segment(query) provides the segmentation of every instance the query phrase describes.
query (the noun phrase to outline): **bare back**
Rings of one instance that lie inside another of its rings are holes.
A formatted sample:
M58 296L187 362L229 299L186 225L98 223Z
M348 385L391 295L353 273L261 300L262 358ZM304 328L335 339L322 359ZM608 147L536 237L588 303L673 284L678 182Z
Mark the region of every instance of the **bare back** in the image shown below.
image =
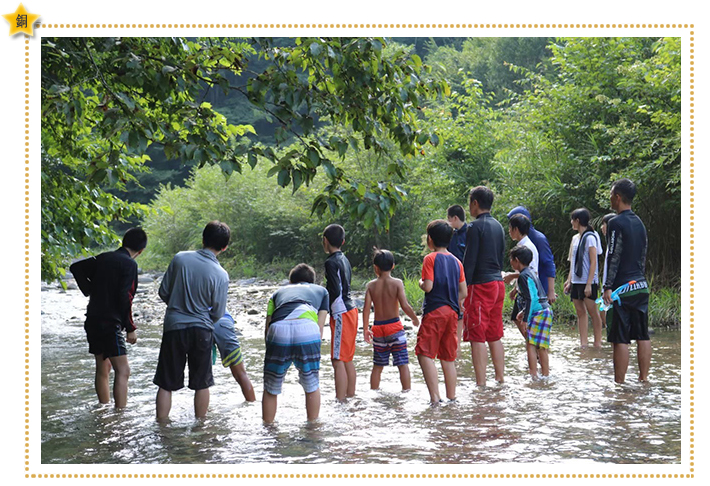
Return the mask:
M400 299L400 293L404 293L403 285L401 280L387 276L382 276L368 283L367 291L373 303L375 315L374 319L377 321L387 320L399 317Z

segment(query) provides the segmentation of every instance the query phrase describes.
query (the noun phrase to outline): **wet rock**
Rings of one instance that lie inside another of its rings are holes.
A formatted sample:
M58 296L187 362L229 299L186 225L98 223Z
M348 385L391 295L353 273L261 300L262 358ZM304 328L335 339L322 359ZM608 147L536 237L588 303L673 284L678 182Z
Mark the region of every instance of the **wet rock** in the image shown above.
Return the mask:
M144 275L139 275L138 279L138 283L141 284L141 283L145 284L149 283L153 284L154 279L152 275L142 274Z
M253 308L251 308L247 310L247 314L250 315L255 315L259 314L259 311Z
M75 282L71 281L69 282L67 282L67 286L66 289L69 290L77 290L78 288L77 284Z
M248 279L243 279L238 281L238 285L242 286L251 285L255 283L257 279L255 278L250 278Z
M355 305L358 309L363 309L364 305L364 299L355 298L353 301Z
M279 285L282 286L288 285L289 284L289 280L287 279L285 279L281 281Z

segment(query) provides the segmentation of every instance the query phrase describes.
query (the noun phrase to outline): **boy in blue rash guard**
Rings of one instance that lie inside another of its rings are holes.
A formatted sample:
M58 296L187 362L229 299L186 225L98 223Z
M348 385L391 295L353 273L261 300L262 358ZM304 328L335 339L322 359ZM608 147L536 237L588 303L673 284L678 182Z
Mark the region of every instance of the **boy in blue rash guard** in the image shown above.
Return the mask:
M266 348L264 363L264 391L262 403L262 416L265 423L273 422L277 407L277 397L281 392L283 380L290 365L294 364L299 372L299 381L306 395L307 420L312 421L318 418L320 406L319 371L320 367L322 334L329 307L329 296L326 289L315 284L315 272L312 267L302 263L292 269L289 275L290 284L279 289L272 296L268 303L265 334Z
M556 268L553 255L548 241L545 235L534 227L529 211L524 206L517 206L510 211L507 215L508 219L517 214L521 214L527 217L531 222L528 236L538 250L539 259L538 270L538 276L545 292L547 294L549 303L554 303L557 297L555 292L554 283L556 275Z
M544 377L549 375L549 363L548 350L550 342L549 336L553 318L552 311L549 307L547 298L538 277L531 269L529 265L532 260L532 253L530 249L522 245L516 245L509 253L511 266L520 274L518 278L518 294L520 311L517 316L516 323L526 340L529 371L533 379L538 379L537 364L539 359L541 367L541 373Z

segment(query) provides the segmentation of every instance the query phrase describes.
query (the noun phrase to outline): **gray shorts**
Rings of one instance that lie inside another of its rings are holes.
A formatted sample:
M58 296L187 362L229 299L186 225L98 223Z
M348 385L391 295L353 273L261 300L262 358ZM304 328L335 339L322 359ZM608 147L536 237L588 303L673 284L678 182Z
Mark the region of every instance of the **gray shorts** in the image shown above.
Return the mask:
M230 367L242 363L243 359L240 346L234 326L234 320L229 314L225 314L215 325L214 330L214 340L219 352L222 363L224 367Z

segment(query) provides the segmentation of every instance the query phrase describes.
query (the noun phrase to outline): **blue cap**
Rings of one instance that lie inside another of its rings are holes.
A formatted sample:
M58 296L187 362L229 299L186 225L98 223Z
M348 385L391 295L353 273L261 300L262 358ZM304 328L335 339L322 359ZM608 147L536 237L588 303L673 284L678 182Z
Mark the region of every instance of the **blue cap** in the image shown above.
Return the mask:
M509 219L516 214L521 214L525 216L531 221L531 226L532 224L532 219L528 210L523 206L517 206L511 210L507 215L508 220Z

